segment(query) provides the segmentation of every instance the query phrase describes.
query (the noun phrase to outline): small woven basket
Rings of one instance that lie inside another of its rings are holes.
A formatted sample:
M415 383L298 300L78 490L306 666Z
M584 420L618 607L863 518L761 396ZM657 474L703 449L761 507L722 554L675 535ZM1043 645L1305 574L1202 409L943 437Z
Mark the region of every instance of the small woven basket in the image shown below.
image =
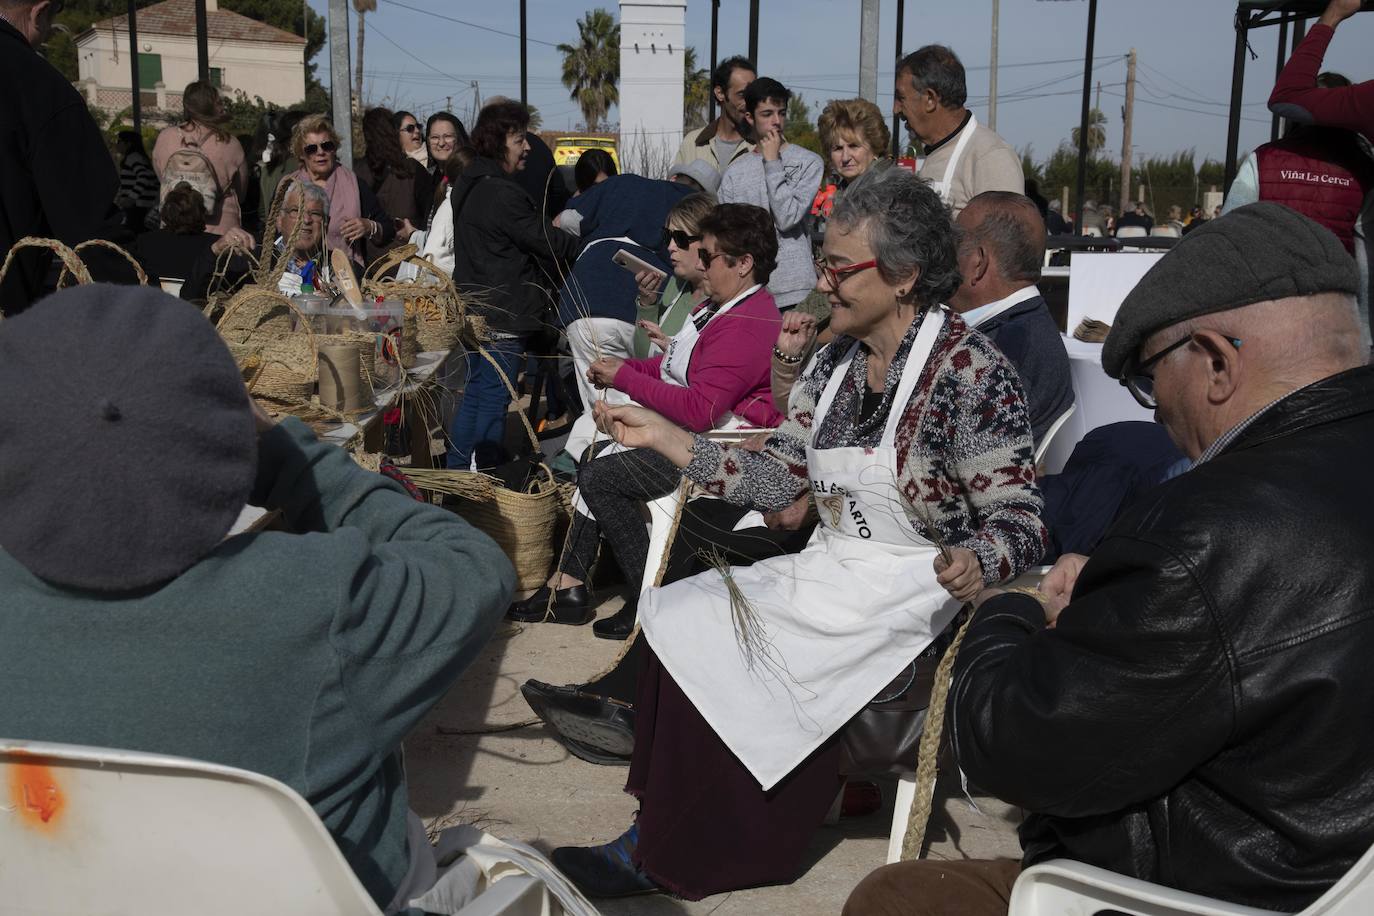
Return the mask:
M449 350L461 340L474 344L486 339L485 324L467 315L467 302L458 292L449 274L429 260L418 255L414 245L404 245L389 251L368 268L363 286L365 295L401 300L405 306L408 327L414 327L414 334L410 341L404 333L401 344L401 363L408 367L413 365L415 352ZM426 283L400 281L382 277L385 272L402 263L413 264L434 281Z
M101 247L114 252L119 255L131 265L137 278L139 285L148 285L148 278L142 266L128 251L116 244L105 239L95 238L81 243L70 249L77 255L90 247ZM58 279L57 287L61 289L72 274L66 262Z
M278 291L257 286L248 286L239 291L228 303L217 327L239 365L251 393L278 400L309 400L318 380L317 344L309 323L290 300ZM293 314L306 333L300 334L291 330Z
M74 277L78 285L85 285L94 282L86 266L75 250L54 239L27 236L20 239L12 245L0 267L0 283L2 283L19 251L27 249L42 249L52 251L63 263L63 277L69 273Z

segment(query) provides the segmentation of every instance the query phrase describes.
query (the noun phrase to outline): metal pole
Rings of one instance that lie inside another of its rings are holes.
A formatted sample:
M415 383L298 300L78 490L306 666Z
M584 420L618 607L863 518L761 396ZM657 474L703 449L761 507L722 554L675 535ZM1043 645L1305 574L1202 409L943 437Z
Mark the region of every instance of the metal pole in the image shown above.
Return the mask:
M1075 232L1082 234L1082 217L1086 182L1090 109L1097 0L1089 0L1084 79L1082 96L1079 153L1076 188L1075 217Z
M198 79L202 81L209 81L210 77L208 42L208 20L205 0L195 0L195 14L198 67Z
M328 16L332 109L334 126L341 140L338 156L340 162L351 169L353 163L351 146L352 136L352 116L348 21L348 0L329 0Z
M1236 174L1245 64L1247 25L1245 20L1238 17L1236 24L1236 39L1233 62L1232 87L1229 112L1228 135L1224 177L1225 188L1228 192Z
M718 62L718 20L720 0L711 0L711 35L710 58L710 70L713 75ZM708 124L714 121L716 117L716 103L713 86L708 91Z
M520 59L520 97L523 105L528 106L527 42L527 5L526 0L520 0L520 34L521 38Z
M1288 23L1287 19L1281 19L1276 55L1275 74L1275 82L1277 83L1281 75L1286 62L1286 56L1288 33ZM1272 116L1271 129L1271 142L1279 140L1281 133L1281 119L1277 114Z
M897 0L895 34L895 66L899 67L902 58L904 23L904 0ZM892 152L894 159L900 155L901 147L900 134L901 120L899 115L894 112L893 116L892 137ZM899 78L899 74L894 74L894 81Z
M878 62L879 0L861 0L859 96L875 103L877 99L877 66Z
M1290 55L1297 50L1306 35L1307 28L1306 24L1307 20L1306 17L1301 17L1294 20Z
M999 26L1000 0L992 0L991 52L990 63L989 117L988 128L996 132L997 120L998 71Z
M141 134L142 121L141 86L137 34L136 11L136 0L128 0L127 7L127 14L130 55L132 112L133 131Z
M759 64L758 55L759 21L759 0L750 0L749 27L749 57L757 68Z

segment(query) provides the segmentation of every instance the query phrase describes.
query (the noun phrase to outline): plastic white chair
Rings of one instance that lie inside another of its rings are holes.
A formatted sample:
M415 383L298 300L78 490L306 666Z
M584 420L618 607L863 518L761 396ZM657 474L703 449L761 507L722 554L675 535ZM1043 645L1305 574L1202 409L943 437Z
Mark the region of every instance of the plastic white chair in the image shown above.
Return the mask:
M1073 404L1053 422L1051 426L1046 432L1040 443L1035 447L1033 460L1038 472L1044 458L1055 439L1076 411L1077 404Z
M1175 227L1167 225L1155 225L1149 234L1153 236L1165 237L1180 238L1181 234Z
M1090 226L1083 229L1081 236L1088 237L1099 238L1104 237L1103 231L1099 228L1095 226Z
M226 766L160 754L0 738L0 770L14 791L0 821L0 911L51 916L112 916L131 912L146 916L242 916L249 913L276 913L297 916L381 916L379 911L309 804L289 787L269 777ZM515 876L496 882L462 910L463 916L537 915L543 889L537 879Z
M1116 238L1135 238L1148 236L1144 226L1122 226L1117 229Z

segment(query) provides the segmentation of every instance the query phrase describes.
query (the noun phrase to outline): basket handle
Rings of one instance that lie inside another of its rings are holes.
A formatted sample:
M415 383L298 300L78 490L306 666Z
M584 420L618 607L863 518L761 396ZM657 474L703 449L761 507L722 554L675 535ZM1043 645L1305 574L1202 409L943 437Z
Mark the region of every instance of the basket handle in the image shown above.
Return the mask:
M496 371L511 396L513 402L518 402L519 399L511 381L494 358L484 347L478 346L478 351L491 365ZM539 440L524 411L516 409L516 411L529 438L532 448L536 452L540 451ZM552 483L552 476L550 472L550 480Z
M230 315L236 312L245 302L258 297L276 300L278 304L285 305L299 320L299 324L305 330L315 361L315 369L318 374L318 347L313 330L308 319L290 299L281 293L259 287L249 287L239 293L229 302L216 325L217 329L224 326Z
M0 269L0 284L3 282L17 253L22 249L36 248L51 251L60 258L64 266L63 273L70 272L79 285L86 285L93 282L87 267L74 250L58 240L31 236L27 236L16 241L11 247Z
M134 269L139 285L148 286L148 278L142 266L127 250L116 244L104 239L94 238L78 244L71 250L78 255L89 247L101 247L112 251L124 258ZM69 269L64 265L58 280L58 287L62 288L65 281L70 274Z
M408 243L391 249L385 252L375 260L365 269L362 279L366 281L374 280L393 267L398 266L416 254L418 250L417 246Z

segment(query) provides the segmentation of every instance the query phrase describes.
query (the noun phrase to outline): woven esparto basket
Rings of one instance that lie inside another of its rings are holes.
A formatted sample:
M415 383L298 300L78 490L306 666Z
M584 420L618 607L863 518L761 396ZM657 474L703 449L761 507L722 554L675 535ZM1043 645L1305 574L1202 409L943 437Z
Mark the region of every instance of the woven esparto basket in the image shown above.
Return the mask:
M414 354L408 351L412 345L419 351L436 351L452 349L461 339L473 343L486 339L484 326L468 320L466 302L456 289L449 274L429 260L418 255L414 245L405 245L391 250L369 267L364 284L365 295L403 300L409 325L412 318L415 332L413 345L403 335L401 350L402 364L408 366L413 365ZM381 278L381 274L402 263L411 263L438 283L414 283ZM473 334L479 329L484 332L481 338Z
M570 488L558 484L547 465L543 465L544 479L534 481L525 492L510 491L496 478L473 471L408 469L407 473L421 489L458 496L462 499L458 513L497 542L515 567L519 589L533 589L544 585L556 559L554 555L559 524L568 517L570 510ZM493 365L516 402L513 386L487 351L479 347L479 353ZM523 412L516 409L534 449L538 452L538 439Z
M77 256L84 250L91 247L101 247L112 251L124 258L133 268L139 285L148 285L148 278L141 264L125 249L114 243L103 239L96 238L80 243L71 249ZM63 288L67 280L72 274L65 262L56 286L60 289Z
M25 249L44 249L53 252L63 263L63 276L69 272L80 286L94 282L85 264L74 250L58 240L28 236L20 239L13 244L0 267L0 284L4 280L18 252Z
M286 297L275 290L249 285L231 299L217 327L239 365L251 393L275 399L293 400L310 399L318 378L317 348L313 332L295 305ZM304 334L290 332L290 320L293 313L299 317ZM284 309L285 327L275 313ZM261 323L254 323L255 316Z

